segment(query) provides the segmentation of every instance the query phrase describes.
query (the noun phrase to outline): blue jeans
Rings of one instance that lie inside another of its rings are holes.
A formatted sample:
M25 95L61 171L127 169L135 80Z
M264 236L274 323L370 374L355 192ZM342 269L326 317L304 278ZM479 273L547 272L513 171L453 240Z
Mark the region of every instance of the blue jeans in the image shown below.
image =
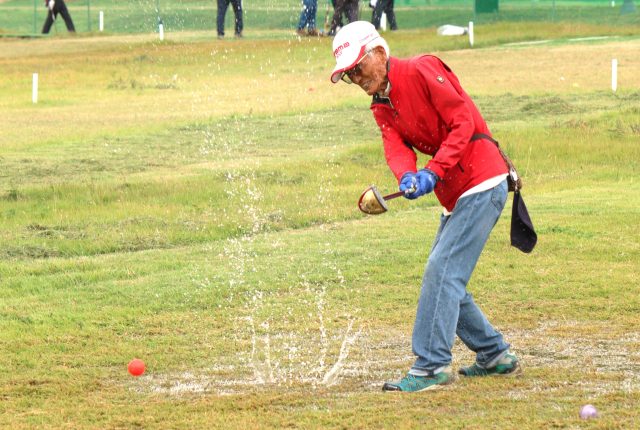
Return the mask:
M413 352L418 357L409 373L420 376L431 376L451 364L453 347L456 333L468 348L477 353L476 364L483 368L493 367L506 353L510 345L503 341L503 336L493 328L467 291L466 287L486 242L504 207L508 193L506 180L494 188L459 199L451 215L442 217L424 273L412 338Z
M301 14L299 23L297 29L302 30L308 23L308 30L310 31L316 27L315 22L316 13L317 9L317 0L303 0L303 6Z

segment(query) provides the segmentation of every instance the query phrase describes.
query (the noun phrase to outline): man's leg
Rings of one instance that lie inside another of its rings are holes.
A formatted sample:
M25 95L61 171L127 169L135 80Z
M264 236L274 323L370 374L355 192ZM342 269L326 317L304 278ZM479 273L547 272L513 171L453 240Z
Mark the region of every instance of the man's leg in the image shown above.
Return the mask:
M341 15L343 11L345 6L346 0L336 0L335 9L331 24L330 33L334 34L339 24L341 19Z
M217 30L218 36L224 36L224 21L229 0L217 0Z
M483 365L488 364L493 360L499 359L508 350L509 344L504 343L502 334L494 330L492 326L474 301L472 295L467 292L460 305L460 314L456 331L458 336L468 348L477 353L477 362Z
M451 355L462 304L466 305L465 312L471 308L467 294L466 287L484 246L492 230L499 218L507 197L506 181L493 189L471 195L459 200L453 212L445 222L429 257L422 284L412 339L414 354L418 357L409 373L416 376L432 376L451 364ZM486 350L505 351L510 346L502 341L502 336L496 333L484 317L473 320L474 340L487 343ZM488 345L492 340L494 345Z
M452 368L448 366L449 367L443 368L441 372L433 377L427 376L423 377L415 376L409 374L398 381L385 383L382 388L383 391L417 391L438 389L451 383L454 381ZM450 217L443 214L440 219L440 224L432 246L431 253L437 247L443 232Z
M48 34L53 23L53 17L52 12L50 9L42 29L42 34Z
M63 2L60 6L59 13L61 15L65 22L67 28L69 32L75 32L75 28L73 22L66 6Z
M241 35L243 30L242 4L241 5L242 0L231 0L233 6L235 18L235 35Z
M374 9L372 16L372 23L376 29L379 29L380 25L381 16L383 12L386 8L388 3L388 0L378 0Z
M316 28L316 22L317 4L317 0L309 0L308 3L309 11L308 26L308 30L310 31Z
M309 16L309 5L308 7L309 0L303 0L303 6L301 12L299 23L297 29L299 31L303 31L306 26L308 22Z
M395 14L393 9L394 5L394 0L390 0L386 9L385 8L385 13L387 17L388 23L389 21L390 30L396 30L398 29L396 21Z
M347 3L345 7L345 14L347 18L348 23L350 23L354 22L358 20L358 0L347 0Z

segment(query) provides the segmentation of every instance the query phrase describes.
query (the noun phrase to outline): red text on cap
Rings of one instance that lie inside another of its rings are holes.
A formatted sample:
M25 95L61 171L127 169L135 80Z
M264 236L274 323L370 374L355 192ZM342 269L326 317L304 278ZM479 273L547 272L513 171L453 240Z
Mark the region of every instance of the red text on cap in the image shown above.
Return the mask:
M360 45L361 44L368 39L372 37L373 37L373 35L375 34L371 33L369 34L365 37L364 38L359 40Z
M336 59L341 55L343 49L349 46L349 42L345 42L344 44L340 46L334 51L334 55Z

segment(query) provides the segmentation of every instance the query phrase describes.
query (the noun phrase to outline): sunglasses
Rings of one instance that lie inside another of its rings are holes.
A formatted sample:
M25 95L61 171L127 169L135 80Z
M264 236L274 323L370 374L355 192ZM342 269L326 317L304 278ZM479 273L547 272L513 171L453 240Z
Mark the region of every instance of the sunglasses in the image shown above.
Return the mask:
M340 79L346 83L348 84L352 84L353 82L353 77L361 74L362 70L361 65L360 67L360 62L362 62L364 58L368 56L372 51L370 51L361 57L361 58L356 64L353 68L350 69L343 72Z

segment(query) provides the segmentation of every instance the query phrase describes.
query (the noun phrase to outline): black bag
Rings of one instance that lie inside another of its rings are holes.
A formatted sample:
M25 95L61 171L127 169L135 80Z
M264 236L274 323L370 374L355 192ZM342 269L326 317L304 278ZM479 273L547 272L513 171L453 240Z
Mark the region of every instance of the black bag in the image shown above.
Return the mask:
M508 169L507 183L508 183L509 192L514 192L510 235L511 241L511 245L525 253L530 253L534 248L537 242L537 236L520 191L523 185L513 163L504 151L500 148L499 143L489 136L485 134L476 134L471 137L471 142L481 139L487 139L494 143L498 149Z

